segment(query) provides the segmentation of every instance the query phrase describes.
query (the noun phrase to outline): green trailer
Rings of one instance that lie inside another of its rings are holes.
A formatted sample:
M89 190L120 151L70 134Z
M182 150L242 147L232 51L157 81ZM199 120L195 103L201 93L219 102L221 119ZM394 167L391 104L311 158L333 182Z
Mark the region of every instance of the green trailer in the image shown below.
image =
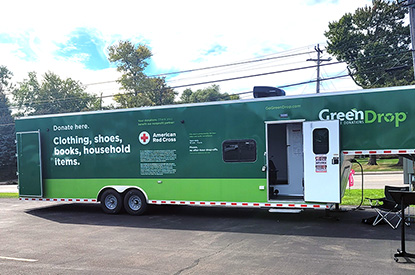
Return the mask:
M415 86L295 96L285 96L232 101L141 108L25 117L16 120L19 184L19 197L23 200L72 201L100 202L104 211L108 213L118 213L123 207L129 214L140 214L144 212L148 204L298 209L311 208L327 208L340 203L347 185L351 162L355 155L380 154L398 154L411 155L415 153L415 132L412 128L415 123Z

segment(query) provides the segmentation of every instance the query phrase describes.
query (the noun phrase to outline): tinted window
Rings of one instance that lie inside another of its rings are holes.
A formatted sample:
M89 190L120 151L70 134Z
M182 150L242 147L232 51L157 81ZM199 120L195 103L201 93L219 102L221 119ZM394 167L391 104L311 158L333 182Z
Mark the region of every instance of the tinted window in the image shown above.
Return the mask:
M256 144L255 140L248 139L246 140L228 140L223 142L222 146L223 160L226 162L256 162Z
M327 154L329 151L329 130L325 128L319 128L313 130L313 150L314 154Z

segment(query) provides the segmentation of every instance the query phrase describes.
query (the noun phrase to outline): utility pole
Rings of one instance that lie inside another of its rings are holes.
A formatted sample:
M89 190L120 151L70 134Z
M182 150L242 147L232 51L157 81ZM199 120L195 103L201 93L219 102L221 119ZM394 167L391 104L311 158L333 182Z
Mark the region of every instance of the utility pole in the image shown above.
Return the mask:
M322 60L321 55L323 52L319 47L319 44L317 44L314 48L317 53L317 59L307 59L307 61L312 61L317 62L317 78L316 89L316 93L320 93L320 80L321 82L320 75L320 64L323 62L327 61L331 61L333 59L329 58L327 59L323 59Z
M411 43L412 47L413 67L415 68L415 21L415 0L397 0L397 4L401 5L404 7L408 7L409 13L410 25L409 23L410 29ZM415 69L414 71L414 79L415 77Z
M414 53L415 45L415 0L408 0L408 3L407 3L409 11L410 27L411 40L412 48L413 65L415 69L415 52ZM414 71L414 79L415 77L415 70Z

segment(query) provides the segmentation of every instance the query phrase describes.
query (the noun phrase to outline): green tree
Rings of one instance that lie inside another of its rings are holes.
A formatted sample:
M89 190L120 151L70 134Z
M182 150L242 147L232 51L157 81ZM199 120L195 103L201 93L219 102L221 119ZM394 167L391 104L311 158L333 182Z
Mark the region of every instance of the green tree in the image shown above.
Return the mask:
M10 81L12 74L5 66L0 66L0 181L14 179L16 176L16 160L15 153L16 155L15 138L15 133L14 120L12 117L11 112L9 108L9 104L5 92L11 88Z
M168 88L163 78L146 78L141 81L140 85L145 92L140 92L135 95L131 93L119 93L114 96L114 100L123 108L130 108L144 106L149 106L164 105L173 104L176 93L170 88Z
M189 103L208 102L215 101L234 100L239 99L239 95L230 95L226 93L221 93L220 90L220 86L215 84L203 89L199 89L194 92L190 89L188 89L184 90L180 98L181 99L181 103Z
M122 73L121 78L117 82L121 84L121 88L127 92L125 93L120 93L115 96L114 99L122 108L127 108L145 106L165 105L174 103L174 98L176 94L172 88L168 87L165 81L165 78L159 77L149 77L144 72L145 68L149 65L148 60L151 58L152 54L150 50L146 45L142 44L135 45L129 41L119 41L119 43L108 48L109 57L109 61L115 63L118 71Z
M83 111L99 109L100 101L96 96L90 95L84 91L85 89L81 83L70 78L64 80L54 73L49 72L45 74L42 83L38 81L35 71L28 74L28 79L23 80L23 82L18 83L18 87L13 90L13 98L20 111L19 115L32 115L51 114Z
M408 85L413 84L413 80L414 76L413 72L412 57L410 50L410 30L408 25L405 25L405 16L407 13L407 9L397 4L396 1L378 0L373 0L372 5L357 9L353 14L347 13L337 21L329 23L329 31L324 33L328 40L327 51L334 56L340 61L345 61L348 66L351 75L355 83L365 89L371 88ZM376 165L376 156L371 154L368 165Z
M408 85L413 83L413 73L412 58L410 50L410 30L408 25L405 25L405 16L407 12L406 8L399 5L395 1L379 0L373 0L372 5L359 8L353 13L347 13L337 21L329 23L329 29L325 34L328 40L327 52L335 56L340 61L346 62L356 84L366 89L369 88L393 86Z

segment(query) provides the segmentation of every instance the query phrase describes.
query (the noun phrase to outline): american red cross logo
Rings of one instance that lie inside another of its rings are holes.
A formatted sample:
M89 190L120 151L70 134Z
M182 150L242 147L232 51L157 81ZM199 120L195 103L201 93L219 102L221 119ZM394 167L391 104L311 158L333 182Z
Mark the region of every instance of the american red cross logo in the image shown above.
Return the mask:
M150 141L150 134L148 132L144 131L140 133L139 136L139 140L141 144L145 145L149 143Z
M146 141L149 137L144 133L141 137L141 140L144 142L142 143L146 143Z

